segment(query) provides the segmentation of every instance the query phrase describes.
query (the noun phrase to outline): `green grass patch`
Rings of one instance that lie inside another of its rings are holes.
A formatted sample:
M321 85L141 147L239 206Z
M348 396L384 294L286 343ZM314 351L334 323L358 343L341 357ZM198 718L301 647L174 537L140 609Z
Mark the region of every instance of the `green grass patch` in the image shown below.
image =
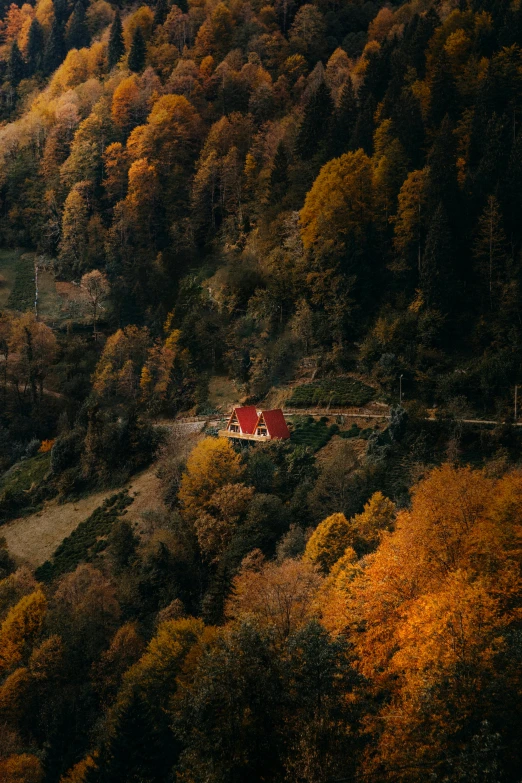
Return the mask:
M34 273L34 260L32 255L28 254L24 254L18 258L16 266L16 275L13 286L7 300L7 307L11 309L23 312L34 307L35 288Z
M287 403L289 407L305 408L310 407L348 407L364 405L374 398L375 394L374 389L358 380L346 377L331 379L322 379L296 387Z
M37 486L42 482L50 467L51 453L47 452L35 456L21 461L11 468L0 480L0 493L7 491L11 491L16 493L29 490L32 486Z
M36 574L37 579L48 583L65 573L71 572L82 562L88 562L94 559L98 553L106 547L106 538L110 531L114 522L122 515L133 500L125 490L106 499L103 504L99 507L68 536L62 542L53 554L52 558L37 569Z
M43 501L52 494L52 486L44 484L44 479L50 469L50 453L44 453L24 460L18 463L5 473L0 482L0 524L35 511L40 508Z
M20 252L13 250L0 250L0 310L8 307L9 298L15 282L20 256Z
M333 435L339 433L339 427L335 424L328 426L326 419L315 420L311 417L295 417L292 423L291 438L291 442L297 445L302 445L310 447L313 451L317 451L325 446L329 441Z

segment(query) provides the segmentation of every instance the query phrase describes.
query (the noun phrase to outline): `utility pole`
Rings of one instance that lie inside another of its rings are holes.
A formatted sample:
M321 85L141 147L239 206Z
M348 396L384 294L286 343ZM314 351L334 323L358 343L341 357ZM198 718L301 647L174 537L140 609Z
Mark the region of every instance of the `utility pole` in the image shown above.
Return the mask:
M518 410L517 412L518 396L518 387L519 386L515 385L515 393L514 412L514 417L515 423L517 420L517 416Z
M35 283L35 299L34 304L35 316L38 320L38 300L39 296L38 285L38 265L35 260L34 269L35 275L34 279Z
M400 377L400 395L400 399L399 401L401 405L402 403L402 382L403 374L401 374Z

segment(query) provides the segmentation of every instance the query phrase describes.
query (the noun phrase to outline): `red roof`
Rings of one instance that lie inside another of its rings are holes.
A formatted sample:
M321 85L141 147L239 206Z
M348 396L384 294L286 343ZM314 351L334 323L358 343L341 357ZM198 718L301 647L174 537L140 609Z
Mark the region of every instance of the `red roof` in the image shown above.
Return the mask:
M290 438L290 433L281 409L273 409L275 410L262 411L259 417L259 420L263 419L266 425L270 437L275 438L286 439Z
M258 414L255 406L246 406L233 409L239 423L242 433L247 434L254 434L258 418Z

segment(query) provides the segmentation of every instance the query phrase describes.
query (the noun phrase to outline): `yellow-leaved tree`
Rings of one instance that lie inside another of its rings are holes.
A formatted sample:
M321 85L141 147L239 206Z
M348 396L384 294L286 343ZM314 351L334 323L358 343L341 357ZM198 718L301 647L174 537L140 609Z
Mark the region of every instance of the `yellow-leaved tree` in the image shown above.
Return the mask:
M244 470L240 457L234 450L229 441L224 439L207 438L197 444L188 459L186 470L182 476L179 497L184 514L193 521L205 510L215 492L226 484L234 484L239 482Z
M334 249L342 249L348 239L361 240L373 218L373 201L372 166L370 158L360 149L355 152L349 152L323 166L305 200L304 206L300 213L301 235L305 249L317 244Z
M325 573L341 558L347 547L351 546L353 541L353 526L343 513L334 513L320 523L308 541L304 555L305 559L317 564Z
M30 650L41 629L47 609L47 601L42 591L38 589L23 598L10 610L0 628L0 674L5 672L19 664Z

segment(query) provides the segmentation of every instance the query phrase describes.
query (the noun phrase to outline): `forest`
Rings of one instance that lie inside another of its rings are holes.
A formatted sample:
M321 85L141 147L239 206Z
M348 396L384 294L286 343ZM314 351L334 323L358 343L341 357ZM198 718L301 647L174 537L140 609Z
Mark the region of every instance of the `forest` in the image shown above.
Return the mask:
M522 433L518 420L518 387L522 379L522 3L517 0L154 0L149 5L123 0L0 0L0 782L15 783L522 783ZM242 446L217 434L235 404L287 407L291 438Z

